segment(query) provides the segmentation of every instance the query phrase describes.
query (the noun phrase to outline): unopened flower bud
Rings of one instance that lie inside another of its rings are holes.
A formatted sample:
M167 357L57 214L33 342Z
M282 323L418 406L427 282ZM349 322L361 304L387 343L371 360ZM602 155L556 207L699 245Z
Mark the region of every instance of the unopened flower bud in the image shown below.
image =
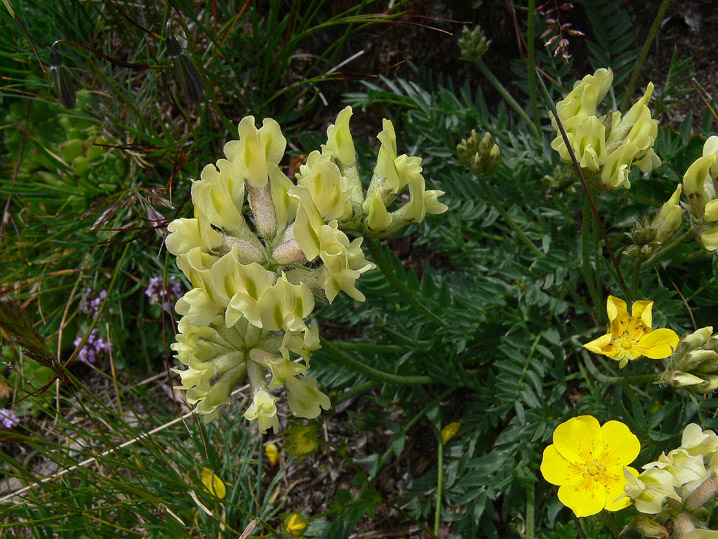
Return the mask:
M692 517L685 513L681 513L674 516L670 521L673 535L671 536L681 538L697 528L696 527L693 521Z
M287 533L293 536L302 536L306 531L308 527L308 521L305 517L298 513L292 513L285 518L284 523L285 529Z
M640 256L640 248L638 245L632 244L634 245L629 245L624 252L626 256L630 257L631 258L636 258Z
M493 173L498 166L501 160L501 152L499 147L494 142L493 138L489 132L485 133L483 138L479 138L479 134L473 129L471 135L468 139L463 139L457 147L457 154L464 165L470 167L475 174L482 176L487 176Z
M715 497L718 492L718 484L715 475L711 475L687 497L684 504L687 509L694 510L700 507Z
M279 462L280 458L279 450L276 444L270 443L265 446L265 453L271 465L274 466Z
M686 354L680 363L687 370L702 372L712 372L717 365L715 360L718 360L718 353L711 350L692 350Z
M651 228L656 231L656 240L662 243L669 239L681 228L682 222L682 210L679 201L683 185L679 184L673 194L669 199L661 208L651 224Z
M645 537L654 538L667 538L669 535L667 529L649 516L644 514L639 514L629 523L629 527L638 531Z
M66 109L71 109L75 106L76 100L76 96L74 84L69 70L58 57L53 48L50 53L50 73L53 80L53 85L59 101Z
M201 76L197 68L192 61L187 52L183 49L174 36L168 35L166 39L166 43L168 55L172 62L175 72L183 91L190 101L195 103L200 102L204 94L204 88Z
M478 61L487 52L490 42L485 36L480 26L476 25L472 31L469 27L464 27L461 37L458 42L462 58L468 61Z
M661 378L661 381L677 388L689 388L692 386L696 386L703 383L704 379L689 373L675 370L669 370L664 373Z
M450 440L455 437L459 430L461 426L461 422L451 422L444 427L441 431L441 436L442 444L444 445Z
M704 348L710 349L711 350L718 351L718 334L711 336L704 344Z

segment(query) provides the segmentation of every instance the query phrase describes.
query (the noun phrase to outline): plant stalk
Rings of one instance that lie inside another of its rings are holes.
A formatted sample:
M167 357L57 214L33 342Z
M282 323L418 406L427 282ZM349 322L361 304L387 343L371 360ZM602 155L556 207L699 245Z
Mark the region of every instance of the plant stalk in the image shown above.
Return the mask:
M477 175L478 180L488 199L504 220L515 233L522 242L532 253L535 257L542 257L543 253L534 245L515 222L509 215L501 203L496 197L483 176Z
M441 326L445 325L447 321L439 317L417 299L413 293L400 281L384 257L381 247L375 240L365 237L364 242L378 267L394 287L417 311Z
M635 89L640 72L662 21L666 11L672 0L663 0L659 8L648 35L640 52L632 73L623 99L620 106L621 113L625 113L628 109L631 97Z
M480 70L489 82L495 88L508 104L525 122L536 140L540 142L542 138L540 131L537 126L523 109L509 93L501 83L492 73L486 64L480 59L476 60L476 62Z
M367 375L373 378L384 382L407 385L416 384L429 384L435 381L430 376L402 376L383 372L368 366L338 348L331 342L320 337L320 344L333 358L351 368Z

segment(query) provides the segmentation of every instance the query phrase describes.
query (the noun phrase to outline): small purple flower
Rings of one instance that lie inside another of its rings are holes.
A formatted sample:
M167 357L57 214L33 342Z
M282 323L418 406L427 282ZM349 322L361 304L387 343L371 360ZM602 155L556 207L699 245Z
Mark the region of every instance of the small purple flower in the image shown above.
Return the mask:
M151 277L145 293L148 297L151 304L155 304L162 303L164 309L171 313L171 305L175 299L183 295L183 288L182 283L173 276L169 276L167 287L163 286L163 279L161 276Z
M90 333L85 344L78 354L77 359L82 362L94 363L108 351L110 345L103 340L98 329L94 328ZM77 347L82 341L84 334L80 334L75 340L73 344Z
M0 408L0 424L3 428L7 429L11 429L19 424L19 420L16 414L12 411L8 409Z
M81 307L82 312L90 315L95 316L99 310L100 306L106 297L107 293L106 290L102 290L96 295L91 288L87 288L85 294L85 299L84 303Z

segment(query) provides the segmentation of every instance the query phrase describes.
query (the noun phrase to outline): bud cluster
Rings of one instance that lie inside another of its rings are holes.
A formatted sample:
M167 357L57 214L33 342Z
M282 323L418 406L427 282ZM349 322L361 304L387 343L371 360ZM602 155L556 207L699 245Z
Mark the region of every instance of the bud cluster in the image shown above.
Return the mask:
M674 192L652 219L645 215L641 221L636 222L629 236L633 243L626 251L626 255L636 258L648 258L661 246L673 237L681 229L683 211L679 202L682 189L680 183Z
M317 327L306 323L318 300L332 302L341 290L359 302L365 299L355 284L361 274L373 268L361 250L362 237L350 240L346 233L375 238L384 237L409 224L421 222L427 213L438 214L448 209L437 200L442 191L426 191L419 157L397 156L396 139L392 123L385 119L376 166L367 193L362 186L348 120L353 112L347 106L328 129L328 143L310 154L293 183L279 167L287 143L276 120L265 119L261 128L256 128L254 117L246 117L238 124L239 140L228 142L224 148L226 158L206 166L191 190L195 218L174 220L168 227L167 247L193 286L175 305L181 318L174 350L187 369L179 371L188 400L208 421L217 415L222 404L228 404L231 391L248 376L254 399L244 415L249 420L257 419L261 430L279 429L275 398L268 391L284 384L292 414L311 419L330 406L329 398L318 390L316 379L306 377L310 352L320 347ZM388 208L408 186L409 200L395 211ZM265 385L265 371L272 375L271 384ZM247 205L252 219L245 215Z
M698 238L703 248L709 251L716 251L718 247L718 136L714 136L708 138L704 144L702 157L698 158L687 170L683 178L683 190L690 206L692 216L696 221L700 229Z
M708 326L700 329L693 333L682 337L679 342L668 363L667 369L663 374L660 381L677 388L682 388L701 393L708 393L718 388L718 334L714 335L712 327Z
M457 154L461 162L479 176L489 176L494 172L500 163L502 157L500 149L495 143L491 134L486 132L481 139L475 130L472 130L469 139L463 139L457 146Z
M710 430L703 431L697 424L689 424L684 430L680 447L660 456L657 460L643 466L643 471L636 476L628 468L624 468L624 473L627 483L624 487L625 492L640 513L628 526L648 537L686 537L689 532L704 528L703 522L707 518L718 493L718 484L715 472L718 461L718 436Z
M573 89L556 107L559 118L564 128L580 168L588 180L599 190L613 190L630 187L629 174L632 167L637 165L645 174L662 163L653 149L658 130L657 120L652 119L648 105L654 86L650 82L642 98L637 101L625 115L613 110L602 116L597 116L597 107L608 93L614 76L610 69L602 68L576 82ZM560 131L550 146L558 151L564 163L571 164L572 160ZM554 116L551 123L558 132L558 124Z
M479 25L476 25L473 30L468 27L464 27L458 42L462 59L469 61L479 61L487 51L491 42L487 39Z

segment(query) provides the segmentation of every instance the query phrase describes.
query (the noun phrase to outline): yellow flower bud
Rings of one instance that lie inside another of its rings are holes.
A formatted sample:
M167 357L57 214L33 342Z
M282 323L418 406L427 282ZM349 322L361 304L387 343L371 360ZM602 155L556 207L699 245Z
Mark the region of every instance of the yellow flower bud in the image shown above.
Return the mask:
M674 192L667 202L665 202L654 219L650 227L657 231L656 240L660 242L664 242L671 238L681 227L682 223L682 211L679 201L683 185L679 184Z
M302 536L308 528L308 521L305 517L298 513L293 513L285 517L284 523L285 529L288 534L295 536Z
M270 444L265 445L265 453L271 466L276 466L280 459L280 454L277 445L273 443L268 443Z
M441 439L443 446L450 440L455 437L459 430L462 424L461 422L451 422L444 427L441 431Z
M221 499L223 499L226 495L226 487L220 478L209 468L203 468L201 471L201 481L207 491Z

